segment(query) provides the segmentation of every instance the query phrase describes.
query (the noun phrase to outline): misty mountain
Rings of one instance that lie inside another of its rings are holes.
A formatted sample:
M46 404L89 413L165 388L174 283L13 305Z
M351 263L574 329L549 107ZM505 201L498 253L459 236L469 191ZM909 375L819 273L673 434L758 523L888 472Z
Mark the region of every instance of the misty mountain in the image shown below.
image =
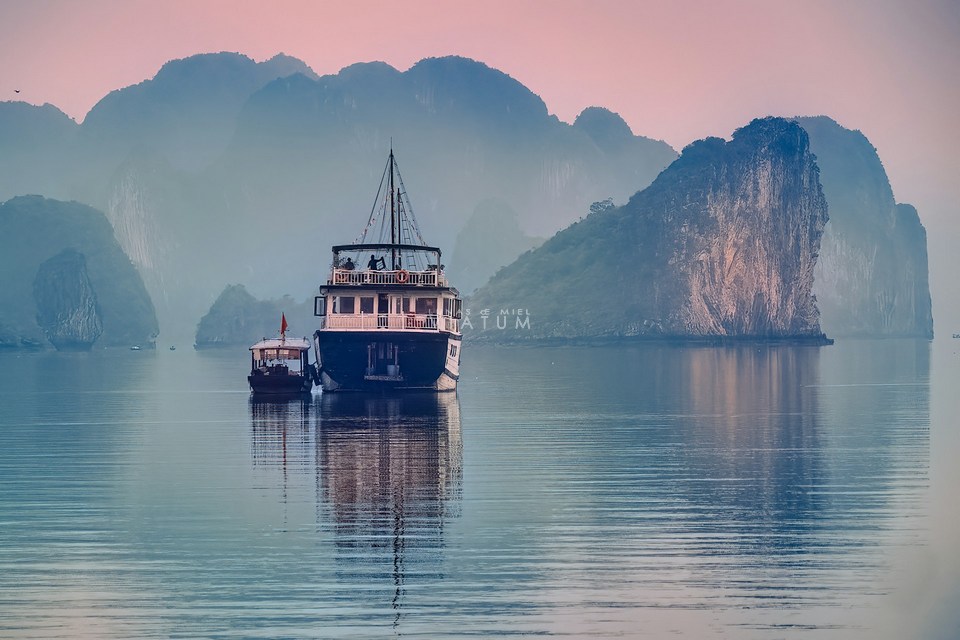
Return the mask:
M77 140L80 127L64 113L49 103L39 107L20 102L0 102L0 202L19 194L41 193L53 197L68 198L70 177L77 164Z
M933 323L928 278L926 234L915 209L910 205L896 204L887 176L875 148L861 132L847 129L825 116L796 118L807 131L821 171L821 182L829 206L830 220L824 231L814 285L823 328L830 336L904 336L933 338Z
M161 154L175 167L191 170L202 169L220 155L232 137L237 118L244 104L253 93L275 79L296 73L317 77L302 61L281 54L261 63L237 53L211 53L166 62L153 78L132 86L113 91L98 102L83 120L82 131L87 153L107 161L107 167L122 161L135 149L146 148Z
M532 237L549 235L583 215L591 202L608 197L622 199L649 183L676 155L666 144L625 133L628 140L612 157L583 130L550 117L541 99L511 77L477 62L459 57L424 60L403 73L381 63L357 64L315 81L296 75L273 82L251 97L240 117L235 138L222 163L210 169L217 183L231 184L223 190L232 223L256 231L245 236L251 241L272 236L280 220L302 231L307 238L296 256L273 256L273 265L256 264L244 278L254 290L264 291L285 271L294 294L313 288L328 266L326 257L316 253L330 244L352 241L364 227L392 138L408 194L427 242L444 248L448 267L458 269L452 245L480 203L495 198L516 211L522 233ZM303 271L303 252L309 247L318 269L309 276ZM246 254L255 255L258 246L242 245ZM624 164L634 168L630 171L611 170Z
M610 190L606 197L613 197L619 201L625 201L632 193L624 193L616 186L630 184L645 185L650 182L649 176L655 176L670 162L675 159L676 153L671 157L657 156L645 151L646 144L645 139L633 135L628 125L619 115L601 107L588 107L578 116L573 125L574 129L586 133L603 153L599 160L603 165L598 168L608 182Z
M198 349L229 347L247 347L260 339L278 337L283 315L288 320L288 337L311 336L316 327L312 300L299 304L288 296L272 300L257 300L240 284L226 286L197 325L194 345Z
M258 215L275 195L285 200L285 206L316 228L318 220L351 238L364 226L392 138L411 200L430 243L448 247L479 202L496 196L520 213L523 230L535 235L551 234L583 214L590 202L607 197L624 199L650 182L676 155L667 144L627 134L633 142L631 153L607 160L606 153L588 134L549 115L541 99L509 76L472 60L453 57L424 60L402 73L382 63L357 64L315 81L296 76L278 80L251 97L238 123L234 144L225 160L232 163L226 172L238 178L251 194L250 215ZM625 183L606 171L627 159L639 168Z
M765 118L737 130L729 142L713 137L693 143L647 188L633 196L624 206L597 210L503 269L470 300L472 337L490 340L635 336L699 338L740 337L823 339L812 289L821 234L829 216L806 132L799 125L779 118ZM507 330L500 331L490 317L487 331L482 330L482 315L508 315ZM513 320L529 313L528 326Z
M235 53L197 55L165 64L153 79L110 93L94 107L80 126L34 107L28 116L51 125L34 127L4 149L6 158L27 158L32 148L50 149L18 167L22 175L13 181L0 178L0 198L20 195L22 185L37 184L37 191L83 201L106 212L119 241L143 275L166 330L188 331L227 282L242 280L260 297L309 296L329 267L328 246L353 240L366 223L391 141L426 242L443 247L450 269L454 269L453 243L481 202L496 198L515 212L522 237L546 237L585 214L591 202L610 197L622 201L651 181L677 154L665 143L634 135L618 115L592 108L573 126L557 120L537 95L506 74L475 61L457 57L425 59L403 73L383 63L360 63L319 78L300 61L281 56L259 64ZM480 282L514 256L505 254L488 263L489 273L476 274ZM15 117L0 109L0 132ZM59 167L58 151L68 166Z
M0 347L42 347L52 345L84 348L94 344L107 346L114 345L151 344L159 331L153 305L138 272L120 247L104 214L80 203L56 201L36 196L21 196L0 204L0 270L4 275L4 285L0 289Z
M541 244L544 239L528 236L521 229L517 212L500 200L492 198L479 203L457 237L449 260L453 266L447 269L448 278L457 285L461 293L468 294L485 283L499 268L512 262L521 254Z

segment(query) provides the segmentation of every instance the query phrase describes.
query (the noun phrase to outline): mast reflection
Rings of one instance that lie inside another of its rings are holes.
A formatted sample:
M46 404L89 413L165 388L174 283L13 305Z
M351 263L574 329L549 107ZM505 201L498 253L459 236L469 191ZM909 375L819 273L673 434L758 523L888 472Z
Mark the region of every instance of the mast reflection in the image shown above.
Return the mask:
M317 471L315 440L310 420L315 419L315 397L267 398L251 396L250 401L251 427L252 432L251 451L254 467L278 468L282 476L281 490L282 504L287 505L290 489L290 471L315 475Z
M282 399L274 398L264 399L251 396L250 407L252 434L252 455L255 465L278 465L286 469L288 456L295 456L303 463L313 457L309 453L309 445L312 441L310 426L315 401L313 397L290 399Z

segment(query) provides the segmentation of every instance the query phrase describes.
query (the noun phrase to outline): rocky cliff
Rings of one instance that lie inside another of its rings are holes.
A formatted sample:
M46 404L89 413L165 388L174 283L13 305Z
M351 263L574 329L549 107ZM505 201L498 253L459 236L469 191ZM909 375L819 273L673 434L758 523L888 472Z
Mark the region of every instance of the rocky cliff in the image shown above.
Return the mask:
M821 170L821 180L830 211L830 221L825 228L814 283L823 328L830 336L903 336L933 338L933 323L928 278L926 232L915 209L911 205L896 204L887 176L876 150L862 133L844 128L828 117L797 118L810 137L810 144Z
M59 350L88 350L102 333L103 327L96 296L87 271L85 256L73 249L68 248L39 265L33 284L34 299L37 310L37 322L47 339Z
M45 331L54 336L74 335L82 341L94 337L96 323L90 308L94 295L103 331L96 345L150 345L159 331L152 302L138 273L115 239L111 227L103 213L75 202L63 202L35 196L21 196L0 204L0 273L4 274L3 285L0 289L0 324L3 346L16 347L49 345ZM70 322L53 321L51 317L72 308L78 315ZM81 253L85 264L86 278L70 273L70 265L79 268Z
M599 211L576 223L498 273L470 302L472 331L477 338L502 339L632 336L823 339L812 289L821 236L829 216L806 132L798 124L777 118L756 120L735 132L730 142L711 137L693 144L648 187L622 207ZM485 332L477 325L482 311L529 317L529 323L507 321L508 329L499 333L491 322Z

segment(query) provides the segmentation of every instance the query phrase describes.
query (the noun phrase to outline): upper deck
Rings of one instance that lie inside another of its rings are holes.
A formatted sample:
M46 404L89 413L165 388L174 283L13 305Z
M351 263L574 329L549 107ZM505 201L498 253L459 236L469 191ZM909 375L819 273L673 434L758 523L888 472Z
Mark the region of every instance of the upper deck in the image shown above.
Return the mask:
M404 286L449 288L449 284L440 263L441 253L439 248L422 245L387 243L339 245L333 247L333 263L327 285L340 286ZM370 258L363 265L359 264L361 254L365 255L370 251ZM353 255L358 256L358 262L353 261ZM410 268L403 268L404 260Z
M333 264L327 284L320 286L320 295L315 298L315 315L320 317L320 329L340 331L376 331L431 332L444 331L458 334L460 330L461 304L458 291L450 287L440 263L440 250L434 247L392 243L341 245L333 247ZM367 256L366 269L356 263ZM401 268L402 264L409 265L410 269ZM392 268L384 268L388 261Z
M445 274L437 269L423 271L389 270L371 270L367 269L359 270L334 267L327 285L368 286L401 285L427 287L450 287Z

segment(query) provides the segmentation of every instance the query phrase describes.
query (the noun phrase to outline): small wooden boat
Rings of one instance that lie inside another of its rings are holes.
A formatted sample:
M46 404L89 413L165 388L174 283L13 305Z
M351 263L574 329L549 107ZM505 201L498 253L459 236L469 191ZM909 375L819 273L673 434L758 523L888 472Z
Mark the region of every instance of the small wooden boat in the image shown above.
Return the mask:
M309 362L310 343L305 339L289 339L283 337L272 339L265 339L251 346L251 372L247 379L252 392L256 395L284 395L307 394L311 391L316 373L315 368Z

